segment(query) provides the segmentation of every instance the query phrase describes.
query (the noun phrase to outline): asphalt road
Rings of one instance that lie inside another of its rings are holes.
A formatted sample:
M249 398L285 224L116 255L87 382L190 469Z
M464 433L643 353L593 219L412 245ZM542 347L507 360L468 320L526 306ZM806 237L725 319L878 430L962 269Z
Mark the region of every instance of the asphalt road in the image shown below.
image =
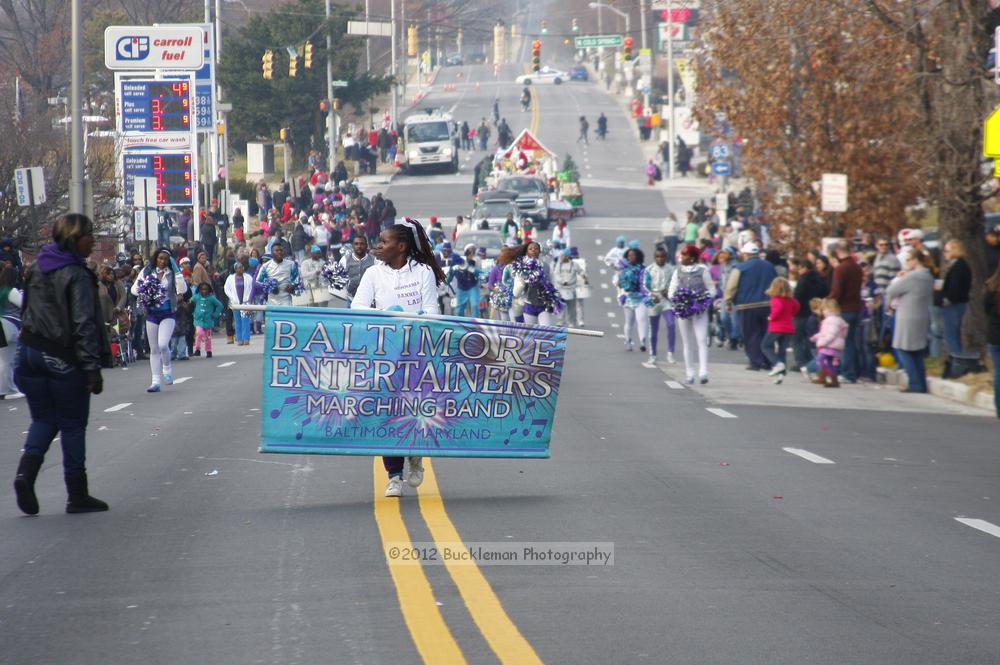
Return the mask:
M411 489L398 504L380 497L385 475L368 458L259 455L260 340L242 349L218 343L216 357L178 363L174 376L191 378L154 396L143 392L149 378L145 366L108 372L105 393L94 399L88 444L92 493L112 504L108 514L65 515L59 451L50 453L38 485L42 511L38 518L20 516L9 488L0 506L0 657L2 665L155 663L563 663L603 665L609 663L994 665L1000 661L1000 537L958 521L959 517L1000 525L996 419L937 399L854 385L830 392L789 379L783 387L741 370L739 353L712 349L711 384L686 389L677 365L646 368L621 346L621 316L597 260L620 230L650 247L665 206L681 211L698 189L646 190L639 147L617 129L614 103L592 84L540 88L540 139L558 152L590 157L592 180L617 185L586 187L588 215L570 223L596 288L587 306L587 326L606 332L605 338L572 338L565 368L550 461L436 460L419 495ZM459 538L467 543L613 542L614 566L387 567L381 542L441 542ZM451 175L396 178L388 190L402 214L443 216L468 211L469 189ZM0 479L12 480L28 419L24 400L0 404ZM582 149L575 146L577 108L607 109L615 141ZM483 82L458 94L461 113L479 118L500 88L502 109L516 107L517 86ZM470 80L489 74L466 67Z

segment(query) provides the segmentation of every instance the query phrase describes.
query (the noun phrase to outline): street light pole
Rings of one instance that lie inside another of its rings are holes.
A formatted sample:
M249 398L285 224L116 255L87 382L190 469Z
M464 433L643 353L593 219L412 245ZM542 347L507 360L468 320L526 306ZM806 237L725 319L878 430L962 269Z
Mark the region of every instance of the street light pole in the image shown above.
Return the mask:
M334 93L332 83L332 44L329 23L331 12L331 0L325 0L325 13L328 24L326 30L326 46L327 54L326 71L328 112L327 117L328 167L328 173L332 173L337 158L337 131L335 125L335 113L333 107L333 101Z
M668 22L668 47L667 51L668 87L668 100L669 118L668 137L669 141L668 152L669 163L668 168L668 177L672 180L676 175L676 158L675 154L676 144L675 110L674 101L674 74L673 51L673 0L668 0L667 4Z
M82 29L83 31L81 0L72 0L71 6L71 168L69 188L70 200L70 212L84 213L84 149L83 145L84 131L82 116Z
M391 72L393 79L393 83L391 99L391 115L393 124L398 122L397 114L398 110L398 84L396 59L397 43L397 33L398 27L396 21L396 0L390 0L391 43Z

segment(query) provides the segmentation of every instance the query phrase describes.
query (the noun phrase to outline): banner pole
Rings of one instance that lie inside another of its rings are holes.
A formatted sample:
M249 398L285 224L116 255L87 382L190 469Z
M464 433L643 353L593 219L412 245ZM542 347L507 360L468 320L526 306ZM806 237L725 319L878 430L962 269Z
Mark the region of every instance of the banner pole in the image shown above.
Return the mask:
M417 314L406 312L387 311L377 310L382 314L389 316L430 320L450 319L456 318L448 315ZM567 334L591 337L604 337L605 333L601 331L571 328L565 328ZM235 311L258 311L265 312L270 308L265 305L236 305L234 304L229 307ZM496 323L498 320L487 319L469 318L467 320L490 323ZM532 327L526 324L515 322L507 322L523 326Z

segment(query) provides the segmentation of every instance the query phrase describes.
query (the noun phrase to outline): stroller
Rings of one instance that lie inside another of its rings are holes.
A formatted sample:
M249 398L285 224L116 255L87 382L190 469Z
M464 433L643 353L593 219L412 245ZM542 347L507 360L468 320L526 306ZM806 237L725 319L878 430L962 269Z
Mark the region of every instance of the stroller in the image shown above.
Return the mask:
M113 365L127 370L129 364L135 360L130 337L131 319L128 311L118 312L116 323L108 325L108 334L111 346Z

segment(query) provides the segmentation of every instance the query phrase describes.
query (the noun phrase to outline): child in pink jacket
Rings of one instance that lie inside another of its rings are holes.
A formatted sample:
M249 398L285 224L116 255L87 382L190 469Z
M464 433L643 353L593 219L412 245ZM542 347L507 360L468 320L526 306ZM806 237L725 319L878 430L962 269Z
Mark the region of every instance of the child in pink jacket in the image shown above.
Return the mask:
M844 350L848 329L848 325L840 315L841 311L838 302L828 298L823 301L821 309L823 316L818 333L809 339L816 345L819 374L814 383L823 385L830 388L839 388L838 374L841 356Z

